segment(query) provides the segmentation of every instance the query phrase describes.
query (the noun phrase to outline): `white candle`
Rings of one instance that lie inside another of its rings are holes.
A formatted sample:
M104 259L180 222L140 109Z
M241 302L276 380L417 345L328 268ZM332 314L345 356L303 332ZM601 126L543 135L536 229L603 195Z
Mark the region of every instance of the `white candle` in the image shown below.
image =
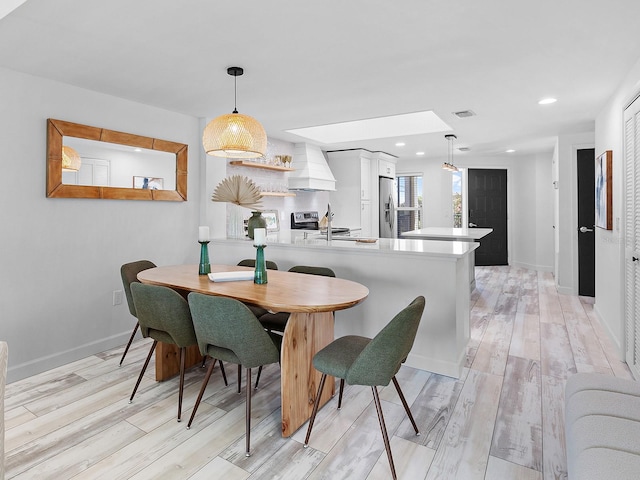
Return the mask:
M198 239L199 242L206 242L210 240L209 233L209 227L207 226L199 226L199 230Z
M254 231L254 245L259 246L264 246L266 243L266 229L264 228L255 228Z

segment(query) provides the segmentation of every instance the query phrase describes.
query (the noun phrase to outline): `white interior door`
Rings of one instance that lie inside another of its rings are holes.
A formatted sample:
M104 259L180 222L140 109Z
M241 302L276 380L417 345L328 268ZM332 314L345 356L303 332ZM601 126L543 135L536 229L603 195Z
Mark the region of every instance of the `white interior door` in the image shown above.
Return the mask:
M636 378L640 378L640 294L638 290L640 286L640 96L625 110L624 120L625 126L625 266L625 315L626 359Z

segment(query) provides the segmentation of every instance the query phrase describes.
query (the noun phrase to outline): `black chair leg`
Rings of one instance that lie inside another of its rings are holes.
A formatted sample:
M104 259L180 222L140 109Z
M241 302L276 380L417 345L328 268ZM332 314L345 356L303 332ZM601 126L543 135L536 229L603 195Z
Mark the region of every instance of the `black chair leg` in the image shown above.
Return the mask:
M340 410L341 409L343 393L345 380L344 379L340 379L339 395L338 404L338 410Z
M181 346L180 351L180 374L179 391L178 408L178 412L177 421L181 423L181 414L183 394L184 384L184 377L186 358L186 348Z
M240 365L238 365L238 370L237 389L237 393L240 394L241 392L241 386L242 370L242 366Z
M247 378L246 383L246 445L246 449L245 456L248 457L250 456L250 441L251 419L251 368L246 368L246 375Z
M323 373L321 379L318 390L313 409L312 414L309 421L309 424L304 444L304 449L308 447L309 440L311 432L319 407L320 400L321 396L325 383L327 375Z
M378 393L376 386L372 386L372 390L375 404L381 429L384 443L388 458L392 474L392 478L395 480L397 479L395 468L392 455L388 436L384 419L381 405Z
M260 366L258 370L257 376L254 389L258 389L258 386L262 370L263 366Z
M203 357L201 365L201 368L204 368L206 364L207 355L206 357L206 355L204 356Z
M218 361L219 363L220 368L225 385L226 386L228 386L228 383L224 367L222 361ZM213 364L215 365L215 358Z
M205 376L202 383L200 391L195 404L189 421L187 427L189 430L192 423L200 403L209 380L214 368L217 359L213 359L213 361L209 367ZM220 362L221 367L223 362Z
M142 369L128 403L132 403L132 401L141 381L152 356L153 353L158 342L154 340Z
M399 384L395 376L392 379L397 392L401 400L407 414L411 422L415 432L417 436L421 436L417 426L409 407L404 396Z
M136 323L131 336L126 346L120 361L119 366L121 366L128 351L137 332L140 323Z

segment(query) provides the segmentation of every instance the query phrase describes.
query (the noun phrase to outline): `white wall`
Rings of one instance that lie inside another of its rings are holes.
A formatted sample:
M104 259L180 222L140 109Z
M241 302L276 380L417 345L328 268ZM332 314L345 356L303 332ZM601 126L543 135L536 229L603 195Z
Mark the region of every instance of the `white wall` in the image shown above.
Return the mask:
M135 323L125 304L112 307L112 291L122 289L119 269L122 263L146 258L158 264L197 263L199 249L196 240L200 200L199 169L200 144L198 119L0 68L0 91L4 92L0 114L0 152L5 177L0 192L0 224L2 228L0 239L0 337L10 344L9 381L13 381L118 345L125 343ZM53 118L185 143L189 146L188 202L164 202L78 199L49 199L45 197L46 118Z
M624 234L624 156L623 141L624 137L623 120L623 110L640 92L640 60L633 67L596 118L595 148L597 156L607 150L613 150L613 209L614 229L610 231L596 229L596 302L594 308L597 315L608 331L618 348L622 359L624 350Z
M557 144L557 165L559 186L556 205L558 219L556 225L557 233L556 256L556 285L559 292L567 294L577 294L578 290L577 217L577 150L585 148L594 148L594 135L591 131L585 133L559 136Z
M460 155L455 158L455 165L462 168L498 168L507 169L509 230L509 261L511 265L546 271L553 271L553 193L551 173L552 151L547 154L520 156L498 155L494 157L475 157L470 154ZM424 227L452 227L452 206L451 174L441 168L441 161L433 160L400 160L396 167L397 175L412 173L423 173L423 183Z

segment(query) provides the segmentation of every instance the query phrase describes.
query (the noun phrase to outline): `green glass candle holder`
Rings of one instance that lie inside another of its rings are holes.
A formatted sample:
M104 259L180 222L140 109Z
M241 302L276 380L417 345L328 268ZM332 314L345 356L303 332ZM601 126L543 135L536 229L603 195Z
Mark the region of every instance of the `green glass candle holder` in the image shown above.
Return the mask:
M264 248L266 248L266 245L261 246L255 245L256 251L256 257L254 279L254 284L267 284L267 272L264 253Z
M211 272L211 267L209 261L208 249L208 245L209 241L199 241L201 247L200 252L199 275L206 275Z

